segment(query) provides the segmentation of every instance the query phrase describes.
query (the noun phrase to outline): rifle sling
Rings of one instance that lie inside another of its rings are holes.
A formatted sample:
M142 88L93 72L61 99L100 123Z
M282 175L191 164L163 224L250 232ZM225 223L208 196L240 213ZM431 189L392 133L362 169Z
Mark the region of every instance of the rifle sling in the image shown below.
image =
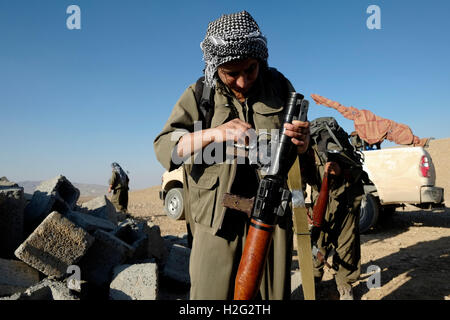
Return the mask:
M296 236L299 265L301 273L303 294L304 294L305 300L315 300L315 287L313 269L313 263L311 243L311 237L309 232L307 211L304 202L302 206L296 206L292 205L294 229ZM297 193L302 192L302 182L300 170L300 163L298 157L297 157L295 162L291 168L288 175L288 181L289 189Z

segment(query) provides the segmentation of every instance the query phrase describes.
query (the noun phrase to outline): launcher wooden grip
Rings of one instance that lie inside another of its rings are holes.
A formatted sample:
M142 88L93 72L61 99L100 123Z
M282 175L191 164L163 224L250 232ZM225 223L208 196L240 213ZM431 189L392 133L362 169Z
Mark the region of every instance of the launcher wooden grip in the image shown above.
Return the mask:
M322 226L327 206L328 202L329 193L328 178L328 173L326 172L325 171L319 195L313 210L313 226L316 227L320 228Z
M235 282L234 300L250 300L254 299L259 289L268 252L271 243L274 227L275 226L266 224L252 218L250 224L243 252L239 266Z

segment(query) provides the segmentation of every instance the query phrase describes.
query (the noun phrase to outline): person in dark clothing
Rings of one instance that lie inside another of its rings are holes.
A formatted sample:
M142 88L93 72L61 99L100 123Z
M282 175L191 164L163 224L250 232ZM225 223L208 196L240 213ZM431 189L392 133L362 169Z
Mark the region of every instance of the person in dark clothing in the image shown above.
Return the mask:
M113 203L117 210L127 214L128 200L129 180L128 176L118 163L115 162L111 164L112 168L112 176L109 181L109 186L108 193L114 192L111 198L111 202Z

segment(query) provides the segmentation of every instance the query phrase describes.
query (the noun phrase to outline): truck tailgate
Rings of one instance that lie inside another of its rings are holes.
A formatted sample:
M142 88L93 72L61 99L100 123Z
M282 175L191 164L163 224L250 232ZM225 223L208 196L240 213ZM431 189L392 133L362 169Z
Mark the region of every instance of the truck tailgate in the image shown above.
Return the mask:
M379 150L365 151L364 154L365 159L364 168L377 189L380 200L382 204L397 203L422 203L422 187L433 187L435 180L435 171L430 156L423 147L400 147L398 148L388 148ZM428 156L430 168L429 173L429 177L423 177L419 167L421 159L423 155Z

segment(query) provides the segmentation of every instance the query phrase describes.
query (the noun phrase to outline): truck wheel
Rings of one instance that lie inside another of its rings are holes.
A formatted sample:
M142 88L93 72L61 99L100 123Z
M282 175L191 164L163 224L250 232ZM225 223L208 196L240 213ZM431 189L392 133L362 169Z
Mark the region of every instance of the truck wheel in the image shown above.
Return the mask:
M182 189L180 188L173 188L168 191L168 192L165 199L164 208L167 216L172 219L177 220L184 219L184 205Z
M379 213L379 206L377 200L372 194L368 193L363 196L361 203L360 214L360 221L359 225L360 233L363 233L369 230L371 227L375 225L378 219Z

